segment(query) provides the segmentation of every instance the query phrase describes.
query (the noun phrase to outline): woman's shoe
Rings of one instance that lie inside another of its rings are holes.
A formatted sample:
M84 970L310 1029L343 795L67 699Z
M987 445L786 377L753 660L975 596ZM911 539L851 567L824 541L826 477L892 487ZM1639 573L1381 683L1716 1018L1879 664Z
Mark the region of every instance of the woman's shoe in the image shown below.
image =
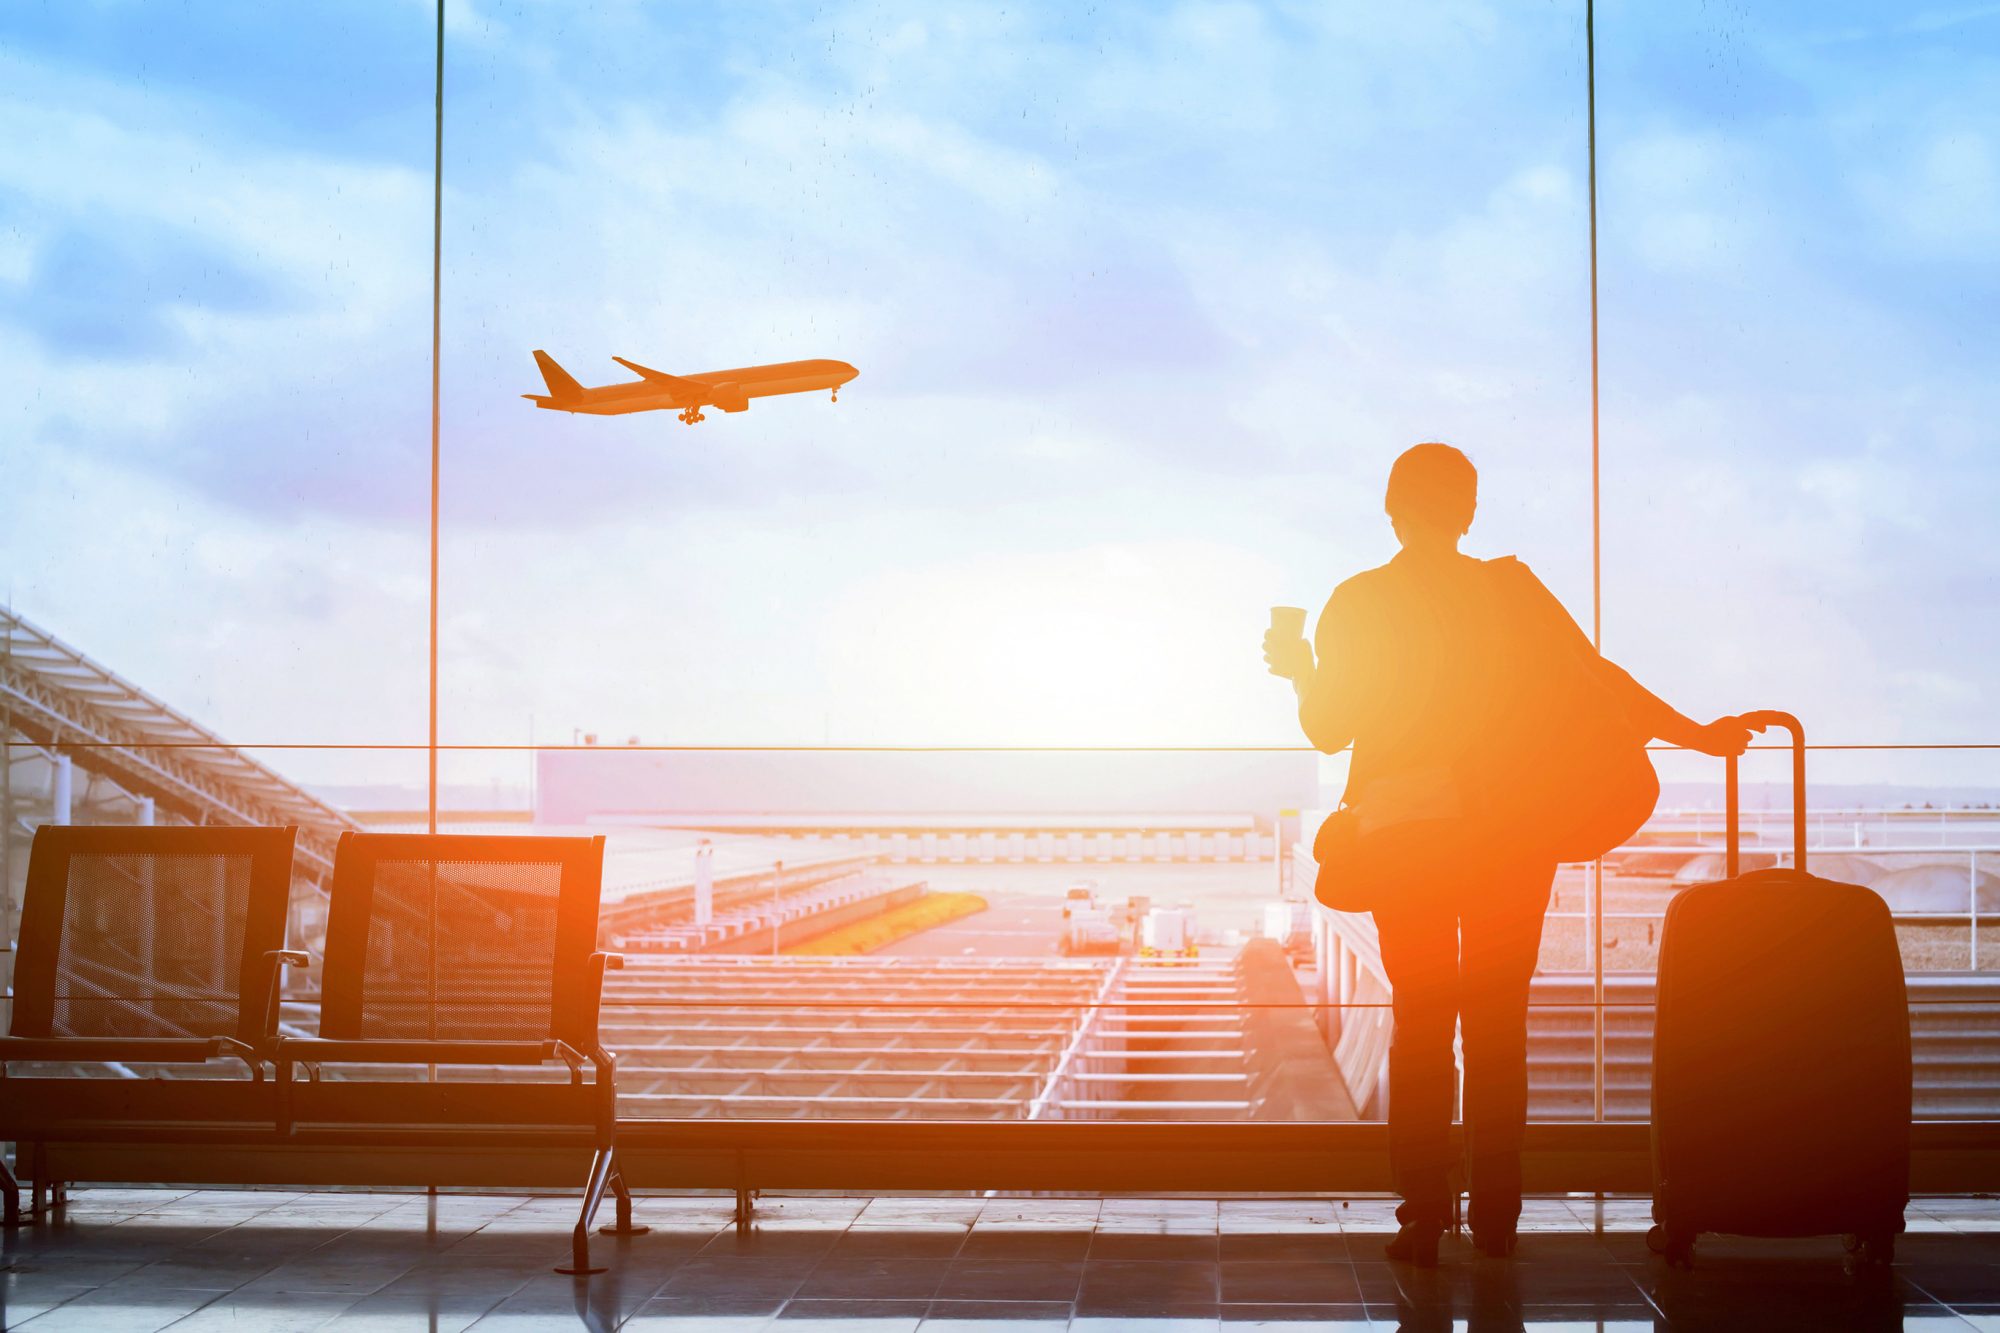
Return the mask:
M1385 1245L1385 1254L1389 1259L1409 1263L1420 1268L1435 1268L1438 1263L1439 1242L1444 1228L1436 1224L1404 1224L1395 1237Z
M1514 1255L1517 1244L1517 1229L1515 1224L1509 1224L1503 1227L1498 1226L1482 1229L1477 1227L1473 1228L1473 1244L1483 1255L1493 1258L1506 1258Z

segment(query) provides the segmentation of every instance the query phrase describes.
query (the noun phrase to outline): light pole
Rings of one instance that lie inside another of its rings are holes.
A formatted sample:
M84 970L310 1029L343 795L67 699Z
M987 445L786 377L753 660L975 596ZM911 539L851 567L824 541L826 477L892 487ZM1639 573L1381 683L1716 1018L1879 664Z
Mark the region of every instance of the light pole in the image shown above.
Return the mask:
M779 860L774 863L773 890L771 956L776 959L780 953L780 906L782 898L783 876L783 861Z

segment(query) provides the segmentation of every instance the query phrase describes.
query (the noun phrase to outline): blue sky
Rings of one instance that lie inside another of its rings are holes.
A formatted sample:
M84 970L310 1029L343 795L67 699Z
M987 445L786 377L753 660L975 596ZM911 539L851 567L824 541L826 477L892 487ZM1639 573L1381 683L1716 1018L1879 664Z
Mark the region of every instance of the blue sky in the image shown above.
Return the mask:
M1460 443L1485 476L1475 553L1519 552L1587 617L1589 440L1581 5L498 4L451 5L446 70L444 728L447 739L507 741L586 730L682 741L1218 742L1288 739L1286 691L1262 676L1256 642L1268 603L1307 602L1391 550L1379 489L1394 452L1425 437ZM20 610L234 737L363 742L422 738L433 11L416 0L365 5L17 4L1 14L0 325L0 580ZM2000 417L2000 6L1604 6L1598 19L1607 650L1692 713L1787 704L1830 740L1994 739ZM780 399L688 431L664 416L572 420L528 409L537 346L589 383L614 377L613 353L671 370L837 355L863 371L840 403ZM1989 768L1872 758L1846 776L2000 782Z

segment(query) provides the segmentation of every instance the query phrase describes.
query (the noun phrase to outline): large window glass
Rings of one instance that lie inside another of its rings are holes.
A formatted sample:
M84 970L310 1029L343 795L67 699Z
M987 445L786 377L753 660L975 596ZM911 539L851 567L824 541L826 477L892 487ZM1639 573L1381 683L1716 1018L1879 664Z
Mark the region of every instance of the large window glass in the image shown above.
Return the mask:
M422 11L34 6L0 16L0 105L10 130L0 151L0 380L9 424L0 434L0 590L13 608L238 742L421 741L424 733L424 650L430 70ZM312 780L368 780L372 764L319 754L297 774Z
M1523 552L1578 602L1587 602L1587 360L1580 26L1555 12L1503 23L1306 10L1140 12L999 6L870 17L718 8L703 22L680 10L510 13L451 48L447 80L447 731L452 738L569 734L730 743L1205 744L1295 740L1287 690L1263 676L1257 643L1272 602L1319 603L1337 579L1394 551L1380 496L1396 448L1419 437L1460 440L1488 472L1480 549ZM848 360L861 374L842 394L765 399L686 429L667 411L604 418L535 410L537 347L589 386L636 378L614 355L675 375L812 356Z
M446 1L441 185L434 200L436 11L38 9L0 16L0 270L1 705L0 872L14 926L29 834L43 822L235 821L262 763L322 854L346 827L455 830L605 834L604 942L631 955L604 1008L631 1115L1353 1119L1380 1116L1389 1001L1370 921L1311 907L1309 841L1346 768L1301 750L1290 691L1258 659L1269 606L1307 606L1396 549L1381 503L1389 461L1419 439L1459 444L1482 472L1472 554L1519 554L1637 677L1693 716L1788 707L1818 741L1810 801L1815 866L1890 898L1917 1002L1920 1115L1985 1114L2000 1091L1947 1074L2000 954L2000 774L1990 672L2000 573L1984 532L2000 501L1994 456L1996 27L1981 15L1900 16L1863 5L1724 16L1607 2L1595 17L1602 511L1592 514L1590 186L1583 8L1283 7L468 6ZM1631 848L1558 874L1534 994L1536 1118L1643 1118L1660 924L1675 892L1720 870L1720 762L1663 751L1661 809ZM821 357L859 369L843 390L751 399L745 411L567 414L522 397ZM1747 853L1757 865L1790 855L1785 758L1761 749L1744 762ZM429 577L432 205L440 206L440 564ZM225 790L206 804L156 792L152 770L202 751ZM324 939L324 875L302 875L295 938ZM425 750L433 648L441 742L434 791ZM309 974L287 1021L313 1023Z

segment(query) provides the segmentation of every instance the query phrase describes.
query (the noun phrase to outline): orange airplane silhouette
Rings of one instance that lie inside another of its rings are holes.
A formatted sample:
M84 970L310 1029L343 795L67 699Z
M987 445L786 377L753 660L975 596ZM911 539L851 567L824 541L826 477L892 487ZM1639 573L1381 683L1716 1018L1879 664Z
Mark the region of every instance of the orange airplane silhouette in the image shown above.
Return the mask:
M713 406L730 413L746 411L751 398L828 389L836 402L839 388L859 375L854 367L838 360L816 359L674 376L616 356L611 358L642 377L635 381L595 387L584 387L542 349L532 352L549 390L547 395L522 394L540 408L575 413L611 415L673 408L688 426L705 419L702 407Z

